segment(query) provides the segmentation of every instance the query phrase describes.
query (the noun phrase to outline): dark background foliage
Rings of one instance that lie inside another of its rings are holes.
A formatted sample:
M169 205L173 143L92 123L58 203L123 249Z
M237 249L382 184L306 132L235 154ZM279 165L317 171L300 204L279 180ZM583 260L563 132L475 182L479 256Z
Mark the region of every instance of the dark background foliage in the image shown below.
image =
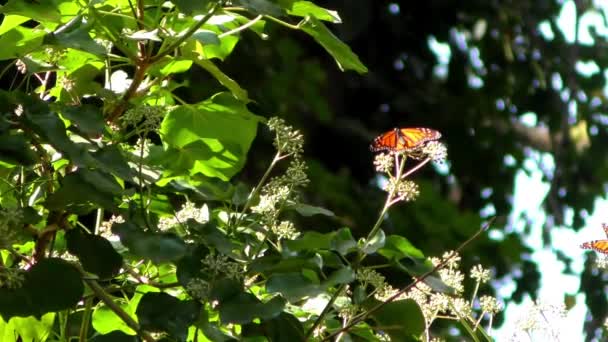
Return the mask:
M543 179L552 185L543 206L547 214L543 235L545 245L551 247L550 232L557 224L576 230L581 229L586 214L592 212L594 199L604 193L608 161L601 141L606 141L606 131L601 114L606 110L602 72L590 77L577 72L574 65L579 61L595 61L602 71L607 62L604 38L595 36L595 46L568 43L555 21L563 5L555 1L424 1L415 3L363 0L354 4L348 1L323 1L320 5L339 11L344 23L333 27L337 36L348 44L370 70L366 75L336 70L333 60L307 37L269 28L272 40L244 40L223 66L251 93L260 112L279 113L304 133L307 141L306 156L310 161L312 183L308 190L308 201L334 210L339 218L331 222L303 222L303 230L323 230L339 224L349 226L361 236L368 231L382 202L382 195L377 188L368 144L375 135L395 127L431 127L442 131L449 153L449 173L441 174L428 167L415 178L423 185L419 201L393 208L383 229L405 236L428 255L436 255L455 247L479 228L481 209L491 204L499 217L493 228L505 233L502 240L480 239L463 254L464 268L480 262L494 267L497 279L519 272L514 279L517 287L510 300L520 301L525 293L536 298L540 278L538 265L522 257L532 251L523 244L524 235L509 233L515 218L509 220L515 175L532 151L551 153L555 161L555 170L546 171ZM261 138L253 147L243 179L256 180L266 167ZM443 76L435 70L442 65L428 45L431 39L448 44L452 53ZM602 291L593 291L600 279L583 281L582 288L591 304L604 295ZM590 144L572 134L571 129L583 123L590 128ZM519 118L528 111L535 113L539 122L533 127L523 125ZM590 1L577 1L578 17L594 9ZM554 34L551 40L540 34L539 24L547 22ZM573 209L573 220L563 220L566 209ZM590 306L595 317L603 317L600 307ZM189 88L192 97L200 95L199 86ZM602 322L596 321L586 327L591 333ZM558 252L560 259L567 264L569 258ZM393 275L391 282L399 284L399 275ZM575 113L568 110L574 103L577 109ZM558 78L563 85L555 87Z

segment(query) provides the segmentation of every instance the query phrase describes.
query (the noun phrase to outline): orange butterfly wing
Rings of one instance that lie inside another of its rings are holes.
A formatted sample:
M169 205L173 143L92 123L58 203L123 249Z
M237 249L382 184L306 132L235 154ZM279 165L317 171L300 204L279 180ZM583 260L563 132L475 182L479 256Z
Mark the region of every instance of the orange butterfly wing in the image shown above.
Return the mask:
M382 150L397 151L413 149L428 141L436 140L441 137L441 133L435 130L427 128L396 128L387 132L386 132L374 139L374 140L370 148L374 152Z
M584 249L590 249L604 254L608 254L608 240L593 240L595 241L591 241L583 243L580 247Z

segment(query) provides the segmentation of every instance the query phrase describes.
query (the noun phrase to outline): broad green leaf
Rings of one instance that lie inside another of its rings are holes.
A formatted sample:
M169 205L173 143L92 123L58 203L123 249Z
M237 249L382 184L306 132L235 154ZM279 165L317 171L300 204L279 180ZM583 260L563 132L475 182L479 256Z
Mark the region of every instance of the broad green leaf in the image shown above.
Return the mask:
M187 249L185 242L175 234L169 233L159 233L145 232L128 220L127 222L112 225L112 232L120 237L122 243L135 255L149 259L155 263L159 263L181 259L186 253Z
M194 39L200 42L203 46L208 45L220 45L221 43L217 33L212 31L203 29L198 29L191 37Z
M190 175L201 173L210 177L216 177L227 181L242 168L245 162L246 156L257 130L257 124L264 119L251 113L244 104L228 93L221 93L215 95L210 99L195 105L189 105L179 106L166 115L161 125L160 132L163 142L168 148L169 153L179 153L172 162L179 162L178 167L188 167ZM170 164L165 164L171 174ZM177 173L184 172L178 169Z
M365 241L362 250L367 254L373 254L385 245L385 235L384 230L380 229L368 240L370 241Z
M32 316L26 317L14 317L10 319L6 327L5 326L4 337L0 334L0 340L5 341L9 341L13 340L15 336L19 336L24 341L43 341L47 339L51 333L55 319L56 313L52 312L43 315L40 319L38 319Z
M309 1L295 1L292 6L291 10L288 10L288 14L295 16L305 17L310 16L320 20L326 21L334 23L343 23L340 17L336 11L326 9L319 6Z
M197 64L203 68L208 72L214 77L236 97L237 99L246 103L250 101L248 97L247 91L241 88L239 84L227 75L220 70L211 60L205 59L199 59L194 59Z
M176 262L176 275L179 282L182 286L186 287L190 281L196 278L200 278L204 280L210 280L210 278L201 272L201 262L210 252L206 246L202 245L195 246L197 247L189 246L189 247L185 255L181 259Z
M317 295L322 292L322 288L320 284L312 282L312 281L298 272L292 272L288 273L276 273L270 276L266 284L266 289L268 293L279 293L289 301L294 302L306 297L312 297Z
M102 279L107 279L116 275L122 266L123 260L122 256L116 252L109 241L100 236L86 233L78 228L74 228L66 233L67 247L69 252L78 257L84 269L88 272L94 273Z
M283 16L285 13L281 7L272 2L268 0L234 0L234 5L239 5L244 7L250 11L256 14L268 15L272 16L277 17Z
M327 209L320 207L310 205L306 204L298 203L293 208L300 214L304 216L323 215L333 217L336 215L331 211Z
M188 341L197 341L197 337L199 341L228 342L235 342L238 340L232 336L228 335L229 333L228 329L222 330L219 325L219 321L210 322L208 313L206 310L202 310L201 314L198 321L192 326L189 329Z
M270 341L305 341L305 333L301 322L293 315L283 312L277 317L269 320L265 320L259 324L255 323L252 323L242 326L242 336L265 336Z
M100 108L92 105L84 104L85 105L73 106L63 106L60 110L61 115L66 118L82 132L91 137L94 137L102 134L105 127L103 116Z
M133 176L134 173L127 162L124 158L120 148L118 145L108 145L91 154L97 160L102 168L106 171L111 173L125 180L130 180Z
M199 0L195 1L189 0L171 0L171 2L175 4L184 14L190 15L194 13L198 13L205 12L209 9L209 5L213 2L210 0Z
M140 340L136 336L128 335L121 331L113 331L107 334L99 334L89 340L92 342L136 342Z
M29 141L22 133L11 135L4 135L0 136L0 161L8 164L29 166L37 162L37 156L29 142Z
M341 228L343 229L338 230L335 235L331 242L331 249L338 251L341 255L345 255L349 253L357 250L357 243L351 233L350 229L346 228Z
M288 257L283 258L283 257L276 255L267 255L260 258L256 259L250 264L249 269L251 272L258 273L263 273L267 274L278 273L297 272L304 268L321 270L323 266L323 261L320 255L316 254L311 255Z
M110 308L105 305L100 305L95 308L92 315L92 325L95 330L101 334L109 334L115 331L119 331L129 335L136 335L136 333L118 316ZM114 300L118 306L133 317L134 313L130 310L128 302L127 302L122 299Z
M44 35L46 34L43 30L37 29L33 29L17 26L0 36L0 44L3 48L0 51L0 60L18 58L29 53L42 45ZM23 0L16 0L21 1Z
M271 319L278 316L283 310L286 304L285 300L280 297L275 297L265 303L262 302L253 295L249 293L242 293L237 296L224 303L220 304L219 308L220 318L223 323L231 323L242 324L250 322L257 317L262 320Z
M166 293L159 293L147 292L141 299L137 308L136 313L140 325L142 329L157 331L165 331L180 341L185 341L188 334L188 327L194 323L198 318L201 307L199 302L192 300L183 301Z
M29 20L29 18L24 16L16 15L10 15L10 14L4 16L2 23L0 26L0 35L2 35L7 32L25 22Z
M333 34L322 22L313 17L309 17L302 27L302 30L312 36L319 44L323 46L328 53L332 56L338 65L339 68L344 71L349 70L353 70L361 74L366 73L367 69L365 65L361 63L357 55L354 54L350 48L336 37Z
M47 34L44 38L43 44L52 45L65 48L70 48L85 51L92 54L101 55L106 54L106 49L100 44L93 40L89 34L93 26L90 22L86 24L82 16L76 16L67 23L61 26L54 32Z
M404 237L397 235L390 235L386 240L385 245L377 252L390 260L399 260L406 257L410 258L419 259L424 259L424 254L420 250L415 247Z
M178 59L171 58L167 58L165 63L160 62L149 69L149 73L154 75L161 76L169 76L167 75L182 73L187 71L191 68L192 64L192 60Z
M15 289L0 288L0 315L5 319L9 319L15 316L39 316L49 312L58 311L74 307L81 299L84 289L79 271L67 261L56 258L48 258L40 261L29 269L25 274L23 286Z
M382 330L391 337L392 341L414 341L423 334L425 327L425 321L419 306L413 299L406 299L404 300L394 301L383 306L383 307L371 314L371 318L377 323L378 328ZM372 299L364 304L365 309L369 309L379 303L376 299Z
M355 274L351 267L343 267L336 271L331 274L323 283L326 288L334 286L338 284L347 284L355 280Z
M19 15L39 21L46 21L59 23L61 19L61 14L58 10L57 5L54 1L35 1L13 0L9 0L4 6L0 8L0 13Z
M323 234L318 232L312 231L306 231L302 236L295 240L283 240L282 242L284 247L290 251L294 251L295 252L305 250L330 249L332 240L333 240L335 233L331 233Z
M70 173L65 176L61 183L61 187L48 196L45 203L48 209L57 210L68 208L76 213L84 214L95 208L94 204L110 210L115 210L114 196L112 193L102 192L96 187L84 178L82 174L84 169L80 169L75 172Z
M186 223L189 230L194 234L200 235L207 245L216 249L222 253L231 257L242 258L243 242L235 239L230 239L225 232L217 228L217 225L213 221L202 224L190 218Z
M123 319L120 318L117 314L104 304L105 305L98 305L93 312L92 317L92 325L96 331L102 334L110 334L111 332L118 331L128 335L136 335L136 332L127 326ZM146 285L140 285L135 288L135 293L128 301L121 297L114 298L114 302L133 319L137 320L135 313L138 306L144 295L150 292L159 292L158 288Z

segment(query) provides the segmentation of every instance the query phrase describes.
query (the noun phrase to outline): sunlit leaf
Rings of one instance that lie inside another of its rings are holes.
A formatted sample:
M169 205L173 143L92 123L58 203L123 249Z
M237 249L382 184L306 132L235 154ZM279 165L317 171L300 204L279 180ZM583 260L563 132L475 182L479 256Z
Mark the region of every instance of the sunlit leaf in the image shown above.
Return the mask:
M302 27L302 30L312 36L317 42L323 46L330 55L334 58L340 69L344 71L349 70L354 70L360 74L367 73L367 68L352 51L349 46L342 42L336 37L333 34L325 25L314 17L310 17Z

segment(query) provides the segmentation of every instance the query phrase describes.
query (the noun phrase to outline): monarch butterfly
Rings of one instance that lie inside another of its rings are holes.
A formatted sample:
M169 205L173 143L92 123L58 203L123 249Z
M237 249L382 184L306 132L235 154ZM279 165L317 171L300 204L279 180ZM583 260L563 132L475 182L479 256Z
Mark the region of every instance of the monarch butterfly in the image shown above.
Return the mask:
M370 148L373 152L384 150L394 151L409 150L416 148L428 141L436 140L441 137L441 133L435 130L428 128L394 128L393 130L386 132L375 138Z
M608 240L593 240L595 241L584 242L580 247L584 249L590 249L604 254L608 254ZM603 229L607 237L608 237L608 225L604 224L602 224Z

